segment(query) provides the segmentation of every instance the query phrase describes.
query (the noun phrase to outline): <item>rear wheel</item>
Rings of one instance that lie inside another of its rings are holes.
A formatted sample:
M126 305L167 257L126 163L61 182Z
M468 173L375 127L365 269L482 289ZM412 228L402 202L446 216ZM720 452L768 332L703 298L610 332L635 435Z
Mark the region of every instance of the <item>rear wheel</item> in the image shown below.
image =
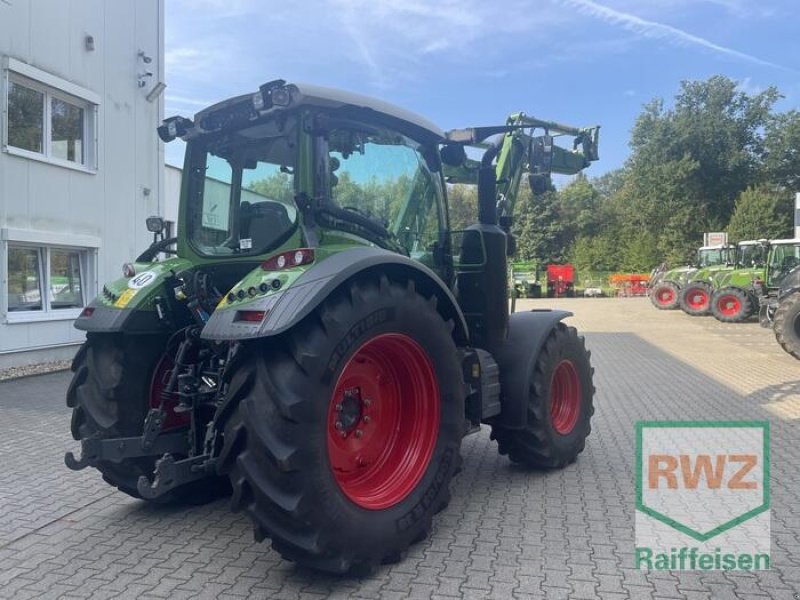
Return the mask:
M578 335L576 329L559 323L549 335L535 365L530 388L526 426L522 429L508 429L498 426L492 426L492 438L497 440L500 454L507 455L512 461L536 467L560 468L575 461L584 448L586 439L591 431L590 421L594 411L593 402L594 389L592 381L593 370L590 364L590 354L585 347L584 339Z
M72 369L74 376L67 393L67 405L73 408L71 427L73 438L79 440L93 437L106 438L141 436L145 417L150 407L157 404L166 377L173 366L172 360L163 354L166 343L164 336L129 336L110 334L91 334L73 360ZM100 461L96 466L106 482L135 498L141 498L137 488L138 478L143 475L151 480L156 457L124 459L120 462ZM152 501L157 503L184 502L195 504L207 502L229 491L228 483L224 478L212 477L176 489ZM188 426L187 415L175 413L172 405L166 405L167 415L164 429L176 429Z
M658 284L650 291L650 300L655 307L661 310L670 310L678 308L679 302L679 288L675 283L667 281Z
M691 316L701 316L708 315L710 312L712 289L709 284L702 282L695 282L682 289L679 300L680 308L687 314Z
M711 312L716 319L722 322L732 323L745 321L753 314L753 303L749 294L740 288L732 287L725 287L713 293L711 300Z
M448 326L436 310L434 303L415 292L413 285L402 286L383 279L379 282L360 282L332 298L278 343L268 341L252 347L231 381L231 400L240 404L226 426L220 468L232 479L234 509L244 509L254 522L256 539L271 538L273 547L286 558L312 568L335 573L365 573L382 562L395 561L410 544L427 536L434 514L449 502L449 483L460 462L459 450L464 429L463 382L457 351Z
M773 324L773 329L777 341L785 351L797 359L800 359L800 292L795 292L785 297L781 300L775 313Z

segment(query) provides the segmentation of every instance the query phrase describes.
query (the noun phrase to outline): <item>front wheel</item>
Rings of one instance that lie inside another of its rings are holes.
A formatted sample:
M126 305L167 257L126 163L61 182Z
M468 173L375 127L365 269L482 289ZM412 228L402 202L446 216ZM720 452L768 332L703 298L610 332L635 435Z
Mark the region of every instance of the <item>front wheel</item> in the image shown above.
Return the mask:
M773 330L777 341L784 350L797 359L800 359L800 292L794 292L781 300L775 313L773 324Z
M498 443L500 454L509 456L511 461L535 467L560 468L574 462L585 447L585 442L591 430L591 418L594 412L593 400L594 390L592 379L593 371L590 362L590 353L586 350L583 337L579 337L575 328L559 323L550 333L536 362L532 376L527 411L527 421L523 429L509 429L499 426L493 426L491 435Z
M742 322L748 319L753 313L753 303L749 294L740 288L732 287L727 287L716 291L712 296L711 301L711 311L714 317L721 322L732 323Z
M220 470L229 475L234 489L233 507L245 510L253 520L257 539L271 538L273 548L289 560L331 573L364 573L381 563L396 560L410 544L427 536L434 514L449 502L449 483L460 462L459 450L464 428L464 388L458 353L449 328L435 308L435 301L420 296L414 287L381 281L362 281L337 294L278 343L268 340L242 349L248 354L231 380L231 398L239 407L226 425Z
M691 316L704 316L709 314L711 301L712 289L709 284L702 282L696 282L684 287L680 294L680 308L687 314Z
M679 287L673 282L668 281L656 284L650 293L650 299L652 304L657 308L661 310L670 310L678 308L679 304Z

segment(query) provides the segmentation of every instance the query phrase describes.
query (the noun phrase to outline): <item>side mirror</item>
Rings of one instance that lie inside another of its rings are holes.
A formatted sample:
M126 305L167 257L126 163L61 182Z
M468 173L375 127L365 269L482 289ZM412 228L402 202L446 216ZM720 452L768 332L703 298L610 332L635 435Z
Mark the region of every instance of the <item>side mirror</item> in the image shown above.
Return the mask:
M466 162L467 158L466 152L462 144L449 144L441 147L440 154L441 162L449 166L456 167L460 167Z
M162 233L165 228L165 223L164 219L158 216L151 216L146 219L146 226L148 231L155 234Z

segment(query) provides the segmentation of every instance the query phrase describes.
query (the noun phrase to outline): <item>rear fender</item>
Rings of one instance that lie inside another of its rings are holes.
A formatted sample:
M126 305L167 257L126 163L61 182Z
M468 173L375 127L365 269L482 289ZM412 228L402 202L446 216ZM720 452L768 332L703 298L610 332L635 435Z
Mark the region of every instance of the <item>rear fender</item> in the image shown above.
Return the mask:
M523 429L526 425L531 381L537 359L548 336L558 323L574 313L560 310L537 310L528 312L519 312L511 315L509 321L509 335L504 344L495 352L494 357L499 366L501 387L501 411L499 415L491 419L492 423L508 429Z
M452 293L443 283L435 273L420 263L402 255L375 247L359 247L341 251L312 266L290 285L279 291L247 304L247 311L264 311L265 315L261 322L254 323L236 320L236 310L218 310L214 312L202 332L202 338L223 341L253 339L274 336L286 331L306 317L337 289L349 281L362 276L377 277L383 274L394 280L413 280L419 292L427 297L436 296L438 310L446 320L452 320L454 325L453 335L458 345L467 345L468 332L465 320Z

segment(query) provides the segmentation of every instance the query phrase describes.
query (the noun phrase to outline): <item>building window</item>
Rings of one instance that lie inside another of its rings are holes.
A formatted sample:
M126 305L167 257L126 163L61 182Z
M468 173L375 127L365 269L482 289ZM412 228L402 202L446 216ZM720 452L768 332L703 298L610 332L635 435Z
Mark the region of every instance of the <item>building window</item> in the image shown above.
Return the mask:
M56 317L60 315L68 318L76 316L76 311L82 308L86 301L94 251L89 249L46 247L9 243L7 254L8 267L7 292L7 306L9 322L40 317Z
M93 94L67 82L62 82L53 76L21 63L9 59L5 72L5 130L4 149L10 153L89 171L95 170L97 152L95 135L98 105L80 94L94 98Z

